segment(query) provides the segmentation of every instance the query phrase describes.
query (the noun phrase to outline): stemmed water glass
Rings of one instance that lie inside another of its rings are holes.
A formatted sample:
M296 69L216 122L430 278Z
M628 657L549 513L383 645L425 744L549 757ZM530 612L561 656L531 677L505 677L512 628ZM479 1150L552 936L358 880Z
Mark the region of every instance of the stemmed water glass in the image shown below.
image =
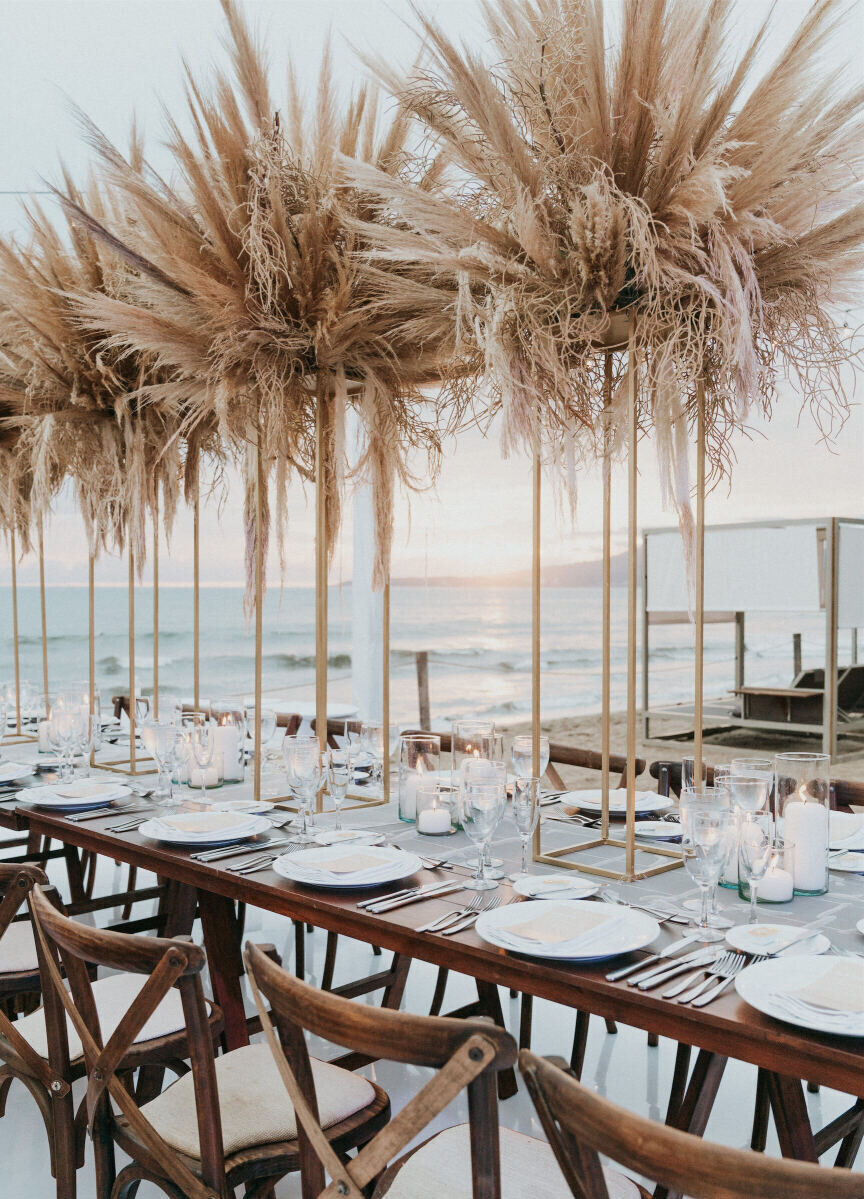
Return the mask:
M381 723L365 722L361 725L360 740L360 746L368 755L371 759L373 764L373 781L380 785L383 774L383 759L385 751L384 730Z
M533 738L531 734L514 736L511 748L511 756L514 774L520 777L530 777L533 773ZM550 758L550 744L547 736L541 736L539 740L539 765L537 774L540 779L544 777Z
M514 820L521 839L521 864L520 871L509 876L510 880L515 882L528 875L528 844L536 828L540 815L540 780L535 777L519 777L514 780L512 808Z
M298 839L305 844L315 839L308 833L312 820L312 807L323 777L323 767L321 749L316 736L304 737L285 737L283 745L283 753L289 785L296 793L300 802L301 827Z
M497 888L497 882L487 876L485 860L492 837L503 817L506 805L506 788L502 782L492 781L476 781L466 778L463 789L464 793L462 813L463 825L467 834L478 850L477 874L465 884L467 888L473 890L484 890Z
M205 804L209 803L206 786L207 772L214 758L215 746L215 727L208 719L204 718L195 721L192 725L190 731L190 738L192 754L200 775L201 787L200 803Z
M701 790L707 781L707 764L702 760L698 778L697 780L696 758L692 756L682 756L681 771L682 789L697 791Z
M52 707L52 714L48 729L49 741L60 756L59 777L61 781L69 781L74 775L72 764L72 757L76 738L79 734L82 722L82 716L80 705L69 705L59 698Z
M158 782L152 798L170 807L174 801L172 774L177 764L177 752L182 739L181 730L173 723L169 721L149 722L142 727L142 742L157 764L158 770ZM202 787L204 782L204 773L202 768Z
M699 939L706 942L722 940L725 933L709 925L711 893L718 881L726 857L732 818L726 795L717 792L711 787L700 792L690 791L681 793L680 811L682 826L682 851L687 872L700 889L700 913L696 926L699 931Z
M341 809L346 797L349 786L353 780L354 770L353 754L349 749L330 749L327 754L327 777L328 791L336 811L336 820L335 829L338 833L342 829L341 820Z
M748 924L758 923L757 902L758 886L768 871L773 856L774 844L774 834L773 821L769 813L749 812L741 815L739 826L739 869L742 877L750 886L750 906Z

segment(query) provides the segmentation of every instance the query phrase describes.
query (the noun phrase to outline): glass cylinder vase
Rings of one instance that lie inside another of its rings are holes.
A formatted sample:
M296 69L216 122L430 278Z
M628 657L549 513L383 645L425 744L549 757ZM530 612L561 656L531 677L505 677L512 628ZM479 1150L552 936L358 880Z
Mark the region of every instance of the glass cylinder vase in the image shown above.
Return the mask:
M440 764L440 736L423 732L419 733L404 734L400 737L399 748L399 764L398 813L401 821L416 822L418 786L424 781L437 781Z
M830 756L820 753L796 752L777 754L775 760L776 811L778 822L778 833L784 845L784 868L791 873L795 895L814 895L827 892L829 884L828 862L830 789Z

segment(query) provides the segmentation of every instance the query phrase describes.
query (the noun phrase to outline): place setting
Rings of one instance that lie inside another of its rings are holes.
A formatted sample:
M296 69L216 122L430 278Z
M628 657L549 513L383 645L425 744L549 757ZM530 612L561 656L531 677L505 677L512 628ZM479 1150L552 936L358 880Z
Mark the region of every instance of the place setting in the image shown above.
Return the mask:
M17 792L17 798L19 802L46 810L54 810L64 815L85 812L105 808L133 797L133 790L127 785L111 781L104 782L90 778L83 779L33 786Z

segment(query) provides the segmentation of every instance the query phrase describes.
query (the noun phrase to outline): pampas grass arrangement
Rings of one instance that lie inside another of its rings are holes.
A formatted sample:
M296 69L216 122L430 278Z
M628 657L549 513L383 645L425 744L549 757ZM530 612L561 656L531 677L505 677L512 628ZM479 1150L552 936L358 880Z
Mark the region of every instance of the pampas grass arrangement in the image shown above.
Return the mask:
M603 348L621 324L632 329L640 368L639 425L655 433L670 488L682 514L688 506L687 445L703 387L705 444L715 480L730 467L730 434L755 408L770 416L782 377L790 373L823 427L846 410L839 369L849 356L832 303L847 304L858 294L864 237L862 192L864 92L825 67L823 52L840 25L845 6L837 0L817 0L779 58L761 75L757 66L768 22L733 63L728 50L736 5L718 0L622 0L611 40L602 0L489 0L483 7L490 49L487 57L454 42L431 20L417 14L428 57L408 75L379 60L371 66L452 164L451 189L432 196L362 164L351 168L358 185L378 193L382 213L365 233L387 263L415 263L459 280L458 324L462 337L476 339L503 417L506 442L561 457L621 432L623 397L604 419Z
M366 429L366 446L357 471L374 485L377 539L374 579L380 587L388 576L395 482L415 485L408 459L421 449L433 476L442 450L440 409L422 393L444 373L458 380L469 372L455 357L455 325L447 310L453 283L440 289L424 266L371 263L360 229L376 221L375 203L345 177L342 155L366 162L377 173L423 192L433 184L438 164L418 161L409 149L409 117L385 121L372 90L363 87L345 106L339 105L328 53L323 57L315 103L304 104L293 77L280 113L270 95L265 54L231 0L224 0L234 78L218 73L209 88L186 76L191 137L170 120L170 145L180 183L176 188L125 161L92 126L88 131L110 185L119 190L126 213L123 232L107 226L83 205L69 206L72 216L124 258L130 267L124 296L88 292L77 298L79 314L115 354L150 355L168 380L149 393L160 402L188 408L190 422L212 413L222 436L246 469L248 500L255 494L249 447L260 443L274 482L280 519L286 482L292 472L309 481L322 474L328 545L333 550L345 481L346 412L353 406ZM251 578L253 519L247 502L247 561Z

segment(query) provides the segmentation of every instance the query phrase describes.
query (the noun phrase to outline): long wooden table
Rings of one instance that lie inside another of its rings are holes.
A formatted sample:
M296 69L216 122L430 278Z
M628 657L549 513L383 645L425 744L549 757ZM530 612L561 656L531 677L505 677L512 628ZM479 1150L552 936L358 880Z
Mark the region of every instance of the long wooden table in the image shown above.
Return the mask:
M610 983L604 978L610 963L588 964L559 963L526 958L487 945L471 930L449 937L417 933L415 926L464 903L465 893L456 893L381 915L373 915L356 906L358 898L368 898L371 892L342 894L294 885L269 870L245 877L232 872L226 863L201 864L184 851L147 841L136 833L107 832L107 825L121 823L116 810L101 819L77 824L56 814L19 806L16 817L37 833L135 866L196 890L215 998L224 1010L228 1045L244 1044L248 1036L241 984L242 967L234 904L241 902L471 976L484 983L502 986L665 1036L700 1050L687 1098L676 1121L683 1127L702 1133L727 1059L734 1058L770 1071L772 1104L782 1151L785 1155L811 1160L846 1133L836 1120L833 1141L826 1132L814 1135L808 1119L801 1079L856 1096L864 1095L864 1040L818 1035L772 1020L744 1004L732 988L712 1004L699 1009L665 1000L656 992L642 992L622 982ZM420 871L417 883L441 882L442 872ZM499 894L505 903L516 897L502 881ZM382 895L403 883L378 887ZM663 930L663 945L677 935Z

